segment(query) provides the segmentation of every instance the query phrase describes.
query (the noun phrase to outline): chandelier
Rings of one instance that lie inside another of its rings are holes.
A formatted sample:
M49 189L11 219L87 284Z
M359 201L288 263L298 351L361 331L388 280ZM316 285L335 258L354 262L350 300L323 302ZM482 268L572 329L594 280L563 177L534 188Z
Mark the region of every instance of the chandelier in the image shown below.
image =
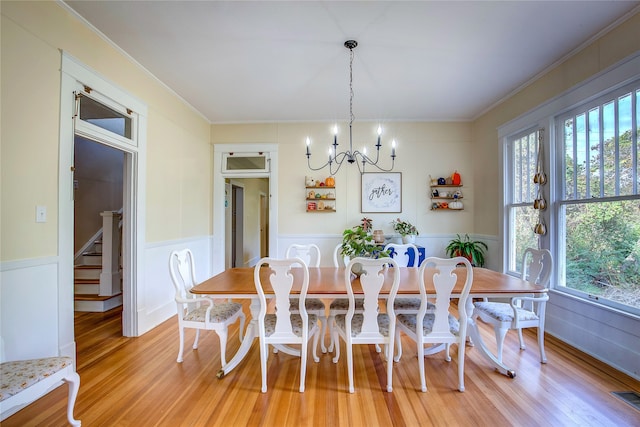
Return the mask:
M338 145L337 138L338 128L336 124L334 127L334 137L333 144L330 144L328 152L328 161L321 166L316 168L312 167L310 160L311 154L310 147L311 141L309 137L306 138L306 153L309 169L316 171L329 167L329 173L334 176L343 164L345 160L351 164L356 163L361 174L364 173L366 165L370 165L375 166L378 170L387 172L392 170L394 165L396 155L395 153L396 143L393 139L391 146L391 167L386 169L378 165L381 143L382 128L379 124L377 131L377 142L375 145L375 160L367 155L366 147L363 148L362 152L353 150L352 127L354 119L353 110L353 60L354 56L353 49L359 44L354 40L348 40L343 44L350 51L349 76L349 96L350 100L349 107L349 149L338 153Z

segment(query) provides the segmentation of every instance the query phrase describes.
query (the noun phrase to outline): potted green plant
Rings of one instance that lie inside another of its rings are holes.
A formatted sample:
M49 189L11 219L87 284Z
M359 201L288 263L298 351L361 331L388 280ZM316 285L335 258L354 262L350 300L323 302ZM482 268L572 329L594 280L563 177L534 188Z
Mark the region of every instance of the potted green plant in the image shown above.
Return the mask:
M399 218L395 219L397 220L392 221L392 225L395 232L396 232L402 236L402 240L404 244L411 243L415 243L415 236L420 235L416 227L408 221L404 221Z
M340 254L349 258L362 257L384 257L389 256L388 252L383 250L374 240L372 234L366 231L363 225L357 225L350 229L345 229L343 233L343 239Z
M463 238L458 233L456 238L450 241L446 248L446 252L449 257L454 257L461 256L467 258L473 266L483 267L485 263L485 252L488 248L487 244L481 241L472 241L467 233Z

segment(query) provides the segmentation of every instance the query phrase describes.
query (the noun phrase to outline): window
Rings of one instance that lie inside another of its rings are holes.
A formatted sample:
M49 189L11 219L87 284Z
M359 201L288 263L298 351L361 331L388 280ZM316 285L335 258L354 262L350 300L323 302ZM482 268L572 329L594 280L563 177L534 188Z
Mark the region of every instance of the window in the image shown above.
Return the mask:
M507 244L507 271L519 275L520 271L523 252L528 247L538 248L537 236L532 232L538 218L538 213L533 207L533 203L536 197L536 186L533 180L536 170L536 161L538 157L538 143L541 130L530 130L509 139L507 150L508 156L507 184L508 194L506 202L507 212L507 233L509 237Z
M557 226L557 243L558 289L624 310L640 313L640 174L638 170L640 161L639 131L640 117L640 80L627 86L571 110L555 119L558 158L558 177L560 182L556 189L554 214Z

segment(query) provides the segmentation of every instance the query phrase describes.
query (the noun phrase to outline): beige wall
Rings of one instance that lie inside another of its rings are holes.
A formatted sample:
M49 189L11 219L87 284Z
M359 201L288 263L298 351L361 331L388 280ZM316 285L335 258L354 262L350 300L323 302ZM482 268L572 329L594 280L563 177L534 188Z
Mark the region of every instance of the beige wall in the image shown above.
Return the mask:
M208 122L152 77L91 31L55 2L14 2L2 1L0 5L2 14L1 31L1 91L2 96L1 129L1 261L56 256L58 233L58 156L61 49L70 54L105 78L148 105L146 242L154 242L211 234L211 165L210 128ZM47 223L35 223L35 205L46 205Z
M476 201L474 231L479 234L498 235L499 217L500 213L499 196L500 183L498 173L500 159L498 154L499 144L497 131L498 127L514 119L586 80L632 54L640 49L640 13L636 13L631 18L572 56L509 98L474 121L472 125L473 142L472 147L472 154L474 161L474 180L478 188L484 189Z
M389 165L390 139L395 138L398 144L396 165L393 172L402 172L402 213L392 214L360 213L360 177L356 166L345 164L336 176L336 213L307 213L305 198L305 176L309 175L317 179L324 179L329 175L326 170L314 172L308 169L305 154L305 140L308 135L312 140L312 165L317 166L328 158L327 150L332 139L331 128L333 123L289 123L212 125L212 143L278 143L279 219L278 230L281 235L310 234L341 234L343 230L357 224L364 215L373 219L374 228L381 228L387 233L393 233L390 222L398 217L408 220L416 225L422 234L466 232L473 232L473 216L476 187L473 182L473 163L470 150L472 142L470 123L416 123L408 122L384 124L383 151L381 164ZM465 212L441 212L431 211L428 184L429 176L447 176L457 169L463 177ZM375 143L375 123L362 123L354 123L354 139L361 142L354 148L361 149L363 141L367 141L369 154ZM347 135L346 124L343 123L338 135ZM339 136L338 142L344 148L349 142ZM374 171L370 166L366 171Z

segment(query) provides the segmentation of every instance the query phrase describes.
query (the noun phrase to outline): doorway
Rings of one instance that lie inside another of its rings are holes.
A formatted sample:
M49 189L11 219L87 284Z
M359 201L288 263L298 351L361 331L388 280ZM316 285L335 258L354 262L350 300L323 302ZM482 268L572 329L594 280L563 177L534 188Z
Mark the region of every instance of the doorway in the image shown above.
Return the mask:
M225 185L226 198L225 203L225 233L227 237L225 243L225 252L227 256L225 260L225 268L253 266L261 258L269 255L269 206L268 202L269 178L234 178L226 180Z
M278 144L246 144L214 144L213 205L212 273L216 274L228 268L227 260L230 248L228 212L231 194L229 184L232 182L245 182L244 225L244 248L250 247L253 252L245 255L245 265L251 266L255 264L265 252L270 256L278 256L277 236L278 230ZM233 155L239 157L248 156L257 154L267 160L252 170L248 166L241 170L225 167L225 156ZM264 185L257 193L255 208L251 209L247 204L247 183L256 178L263 179ZM247 216L249 212L255 216L255 229L249 230ZM255 241L248 243L248 236L255 236ZM264 193L264 199L259 198L260 193ZM261 223L267 224L261 231ZM261 240L260 234L267 237ZM264 252L261 245L268 249ZM260 214L265 216L261 221ZM266 205L264 209L260 207Z
M75 135L74 140L74 260L74 302L75 311L86 312L104 312L116 307L121 307L123 299L122 278L125 272L122 268L121 221L124 204L123 198L125 181L124 168L126 153L118 149L81 136ZM112 233L108 236L104 234L103 223L105 219L115 222ZM111 267L104 271L103 257L110 256L106 265ZM111 241L113 236L114 249L109 251Z

